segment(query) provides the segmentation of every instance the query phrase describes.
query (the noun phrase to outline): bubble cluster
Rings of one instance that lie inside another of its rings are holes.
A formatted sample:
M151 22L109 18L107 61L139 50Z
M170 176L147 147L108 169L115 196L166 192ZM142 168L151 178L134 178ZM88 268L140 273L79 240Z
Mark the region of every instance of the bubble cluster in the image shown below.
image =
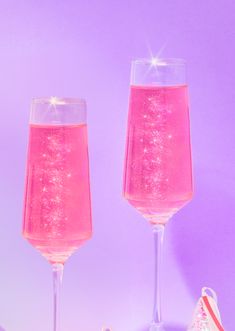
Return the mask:
M136 109L132 119L133 127L132 143L133 154L132 157L131 166L132 170L131 183L133 190L138 191L142 194L145 194L157 199L164 199L169 185L168 171L167 170L166 163L170 154L170 146L169 141L173 136L168 125L170 115L172 110L169 104L165 102L165 94L161 91L154 91L150 94L149 92L143 99L136 100L140 103L138 109Z
M66 218L66 214L64 206L64 202L69 192L67 180L72 176L72 168L65 172L66 160L71 150L71 143L63 139L62 132L56 131L52 134L45 132L40 142L42 152L35 156L34 165L34 185L36 185L38 189L37 194L32 195L31 205L35 207L31 210L36 210L40 204L40 216L41 220L38 224L34 222L35 217L34 213L31 214L32 224L41 227L37 230L43 231L49 237L58 238L63 236L63 230L65 227L64 219ZM37 183L38 179L40 183Z

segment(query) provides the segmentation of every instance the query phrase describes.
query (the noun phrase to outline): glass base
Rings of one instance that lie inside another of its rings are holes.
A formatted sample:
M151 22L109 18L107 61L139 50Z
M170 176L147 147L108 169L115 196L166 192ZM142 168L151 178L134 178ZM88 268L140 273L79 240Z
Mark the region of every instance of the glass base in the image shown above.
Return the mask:
M163 326L163 323L152 323L150 326L149 331L166 331Z
M183 331L187 330L187 327L184 325L173 324L163 323L158 324L154 323L151 323L149 327L142 328L137 331Z

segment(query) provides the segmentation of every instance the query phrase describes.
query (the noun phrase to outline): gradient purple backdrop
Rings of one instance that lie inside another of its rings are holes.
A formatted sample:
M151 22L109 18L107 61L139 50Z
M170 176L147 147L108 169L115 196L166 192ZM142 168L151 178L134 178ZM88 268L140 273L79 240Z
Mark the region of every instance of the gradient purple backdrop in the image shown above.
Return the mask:
M165 250L164 279L164 316L167 321L184 329L189 322L202 285L212 286L218 293L220 307L226 330L234 330L235 270L235 209L234 204L235 184L234 122L235 70L234 60L235 44L235 2L223 0L212 1L172 0L118 0L58 1L0 0L0 26L1 120L0 125L1 173L0 290L0 325L6 331L48 331L52 329L52 286L50 265L21 237L22 207L30 99L36 96L79 96L87 98L94 234L93 239L81 248L66 264L62 298L62 331L101 331L102 326L110 326L115 331L142 331L151 317L152 301L152 267L153 252L151 230L139 214L122 199L121 192L130 69L131 58L149 56L150 50L156 55L163 47L162 56L181 57L187 59L191 106L191 125L194 167L195 194L194 200L175 216L168 226Z

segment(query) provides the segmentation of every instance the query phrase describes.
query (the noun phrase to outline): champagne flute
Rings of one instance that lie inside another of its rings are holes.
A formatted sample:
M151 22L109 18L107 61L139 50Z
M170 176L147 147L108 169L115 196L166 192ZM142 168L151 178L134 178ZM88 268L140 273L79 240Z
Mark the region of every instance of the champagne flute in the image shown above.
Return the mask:
M165 226L171 217L188 202L191 200L193 191L192 182L190 136L188 105L188 89L185 78L185 61L181 59L166 59L154 58L152 59L139 59L132 62L129 108L124 176L124 185L123 190L125 199L142 214L145 219L151 224L154 238L155 258L155 267L154 300L152 321L150 325L150 331L164 330L161 309L161 272L163 239Z
M64 264L70 255L92 236L89 173L86 116L86 102L80 99L50 97L52 98L43 98L33 99L30 115L28 155L27 164L27 172L25 188L23 231L24 238L46 258L52 266L54 291L54 302L53 331L59 331L59 295L61 286Z

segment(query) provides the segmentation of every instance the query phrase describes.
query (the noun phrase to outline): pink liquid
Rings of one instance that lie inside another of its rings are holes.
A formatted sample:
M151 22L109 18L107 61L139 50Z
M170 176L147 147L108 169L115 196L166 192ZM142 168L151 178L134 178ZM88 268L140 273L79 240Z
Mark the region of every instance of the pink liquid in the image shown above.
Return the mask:
M87 129L85 125L48 126L30 125L30 132L26 186L23 231L24 237L48 259L52 263L64 263L69 256L85 241L90 238L92 233L91 218L89 177L87 139Z
M124 180L124 197L148 219L151 223L164 223L177 211L191 199L192 195L192 180L191 157L188 105L187 86L163 87L152 87L132 86L130 93L128 128Z

